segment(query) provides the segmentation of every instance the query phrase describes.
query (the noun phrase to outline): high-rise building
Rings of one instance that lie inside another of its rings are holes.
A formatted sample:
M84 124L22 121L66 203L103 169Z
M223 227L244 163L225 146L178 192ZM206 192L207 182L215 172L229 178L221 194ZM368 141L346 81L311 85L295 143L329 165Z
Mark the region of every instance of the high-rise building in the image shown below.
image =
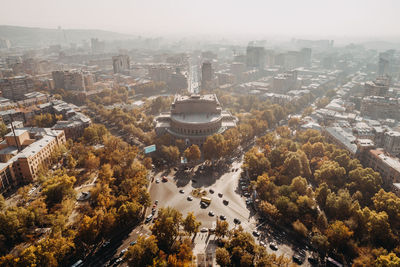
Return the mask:
M60 89L78 91L84 91L85 89L85 83L83 73L80 71L73 70L69 70L67 71L54 71L53 70L52 75L54 82L55 89Z
M103 53L105 49L105 42L103 41L99 41L99 39L97 38L92 38L91 41L91 45L92 53Z
M389 89L390 83L391 81L390 76L385 75L387 76L381 76L377 77L375 81L369 81L365 82L364 87L364 95L367 96L386 96Z
M161 66L153 66L148 69L148 74L151 80L157 82L163 82L167 83L170 79L171 76L173 72L173 69L170 67L163 65L159 65Z
M11 47L11 43L10 40L6 39L0 39L0 49L7 49Z
M248 46L246 52L246 63L247 67L254 68L262 69L265 67L266 61L266 52L264 48L265 47Z
M387 74L391 75L392 73L392 66L394 55L395 50L387 50L387 51L380 53L379 52L378 71L378 75L387 75Z
M302 65L306 67L310 67L311 65L311 59L312 49L310 48L303 48L302 50L301 48L302 64Z
M179 68L176 68L176 71L170 75L170 80L169 78L168 86L171 90L176 91L183 90L187 90L188 86L188 82L187 77L183 74L181 72Z
M0 79L0 91L2 91L2 96L9 99L14 100L20 100L24 99L24 94L34 91L34 87L32 78L29 76L14 76L16 77L8 78L4 78Z
M201 86L203 89L210 89L212 85L213 77L213 73L212 66L211 62L204 62L202 65L202 70L201 68L202 73Z
M119 56L114 56L112 57L113 67L114 73L121 73L130 69L130 59L128 55L117 55Z
M400 132L394 131L389 131L384 133L383 144L383 146L384 150L394 156L399 156L400 154Z

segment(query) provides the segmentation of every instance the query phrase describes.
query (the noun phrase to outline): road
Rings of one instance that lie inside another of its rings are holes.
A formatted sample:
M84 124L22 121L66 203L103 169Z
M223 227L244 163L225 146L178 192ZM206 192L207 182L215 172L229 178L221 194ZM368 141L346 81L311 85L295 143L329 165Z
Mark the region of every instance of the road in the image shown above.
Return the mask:
M193 58L190 58L189 61L188 72L189 76L188 83L188 89L189 93L199 93L199 76L197 60Z
M150 194L153 201L157 199L159 202L159 207L173 207L180 211L185 217L188 212L194 212L197 219L202 222L202 227L212 228L212 223L216 221L216 217L221 215L225 215L229 224L233 226L234 217L240 219L243 227L250 229L255 226L256 222L254 216L246 206L245 199L238 194L237 188L240 175L240 167L243 161L236 161L231 166L230 171L224 173L220 176L209 167L206 167L202 174L196 167L192 180L189 173L181 171L176 176L176 172L172 170L167 176L170 180L165 183L152 183L150 190ZM205 209L200 208L200 198L194 198L193 201L188 201L187 197L191 195L192 189L201 188L208 192L207 197L211 198L211 204ZM229 205L223 205L223 200L229 200ZM155 178L161 179L162 173L158 173ZM208 216L209 211L213 211L215 216ZM209 189L214 189L214 194L209 193ZM218 193L223 193L222 197L218 197ZM182 189L185 193L178 193ZM239 170L233 172L232 169ZM197 182L193 183L193 178Z

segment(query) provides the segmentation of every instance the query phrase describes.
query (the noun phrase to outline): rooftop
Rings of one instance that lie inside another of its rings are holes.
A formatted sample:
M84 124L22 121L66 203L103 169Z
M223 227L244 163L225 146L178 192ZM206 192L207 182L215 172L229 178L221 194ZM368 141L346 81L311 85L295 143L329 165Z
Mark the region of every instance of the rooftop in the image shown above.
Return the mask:
M177 114L173 114L172 113L171 118L177 121L184 123L191 123L195 124L202 123L207 123L217 121L220 117L221 119L221 114L216 114L196 113L187 113L189 114L182 113L184 114L181 113Z
M384 163L388 166L394 169L398 172L400 172L400 162L398 158L392 157L386 154L385 154L384 150L380 149L376 149L378 150L370 150L370 151L374 156L378 158Z

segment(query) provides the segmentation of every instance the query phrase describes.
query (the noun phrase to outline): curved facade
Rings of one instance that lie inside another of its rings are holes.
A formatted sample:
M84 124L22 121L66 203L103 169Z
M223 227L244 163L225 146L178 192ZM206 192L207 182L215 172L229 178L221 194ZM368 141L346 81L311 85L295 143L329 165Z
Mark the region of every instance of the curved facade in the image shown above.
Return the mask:
M223 111L219 102L215 94L211 94L207 95L196 95L186 96L176 95L171 107L171 111L166 113L161 114L155 119L156 123L156 132L159 136L167 132L177 139L184 139L188 145L191 144L196 144L201 145L205 140L209 136L216 133L222 133L229 128L236 127L237 118L233 116L227 111Z

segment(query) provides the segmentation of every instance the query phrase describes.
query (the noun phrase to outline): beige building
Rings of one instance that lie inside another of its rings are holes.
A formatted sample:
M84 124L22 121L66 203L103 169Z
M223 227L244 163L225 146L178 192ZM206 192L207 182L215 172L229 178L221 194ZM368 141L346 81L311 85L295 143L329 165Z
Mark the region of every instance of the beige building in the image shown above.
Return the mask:
M8 133L0 144L0 191L4 191L11 187L16 185L34 181L37 177L39 166L43 164L48 164L48 160L53 150L60 145L66 142L64 131L54 130L46 128L23 128L19 129L14 129L15 137L13 132Z
M218 133L222 133L227 129L235 127L238 119L227 111L223 111L221 106L215 94L209 94L207 95L192 95L188 96L180 95L176 95L171 107L170 112L163 113L155 118L156 124L155 132L159 135L168 133L175 138L185 140L186 144L196 144L200 145L205 141L208 136Z
M0 79L0 91L2 91L2 96L5 98L13 100L19 100L24 99L24 95L26 94L34 91L34 84L32 78L29 76L17 76L10 78L6 78Z
M384 149L376 149L374 150L370 150L365 158L365 162L363 162L365 165L373 169L381 174L382 180L385 186L392 187L394 183L400 183L400 163L399 159L391 156L385 153Z

